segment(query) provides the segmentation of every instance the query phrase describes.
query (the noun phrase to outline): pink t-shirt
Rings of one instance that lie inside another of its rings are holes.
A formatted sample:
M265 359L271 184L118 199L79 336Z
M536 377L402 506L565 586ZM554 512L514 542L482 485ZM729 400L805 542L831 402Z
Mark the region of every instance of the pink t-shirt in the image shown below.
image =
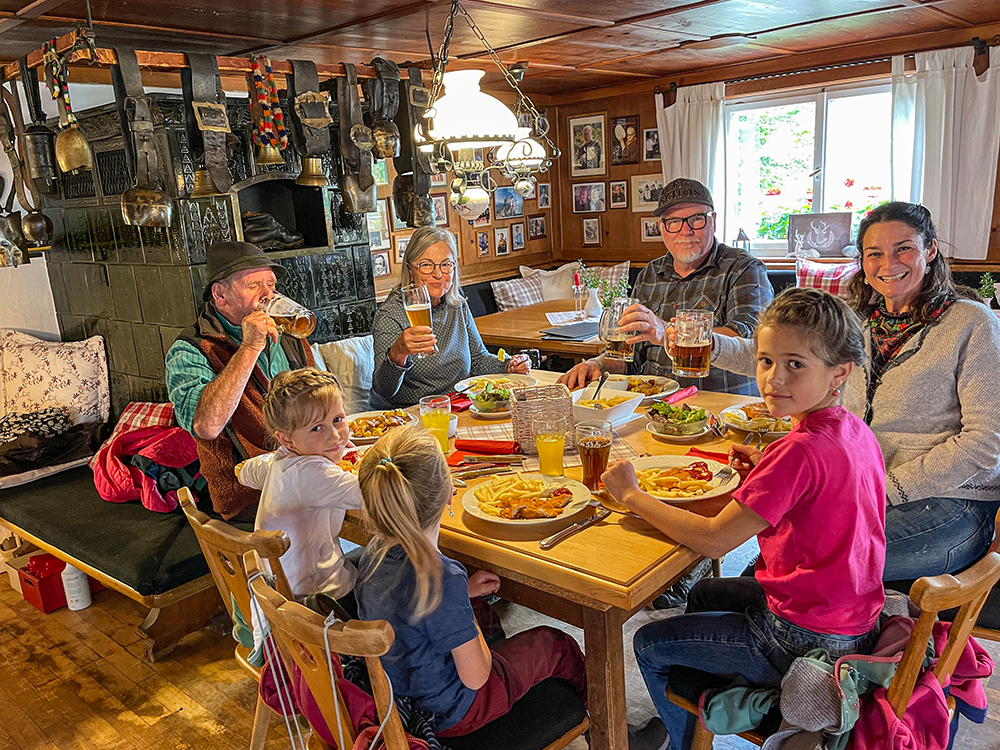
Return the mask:
M880 447L866 423L839 405L809 414L785 437L768 446L758 466L749 475L744 485L733 493L734 498L763 517L771 526L757 535L761 551L755 573L773 613L805 629L827 634L860 635L874 627L884 601L882 578L885 556L885 469Z

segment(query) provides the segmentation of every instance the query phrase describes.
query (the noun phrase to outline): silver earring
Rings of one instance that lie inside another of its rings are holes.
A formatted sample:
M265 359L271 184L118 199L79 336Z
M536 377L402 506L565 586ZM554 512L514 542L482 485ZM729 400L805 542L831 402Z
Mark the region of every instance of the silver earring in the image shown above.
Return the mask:
M930 273L931 272L931 268L930 265L926 265L925 268L924 274L926 275Z

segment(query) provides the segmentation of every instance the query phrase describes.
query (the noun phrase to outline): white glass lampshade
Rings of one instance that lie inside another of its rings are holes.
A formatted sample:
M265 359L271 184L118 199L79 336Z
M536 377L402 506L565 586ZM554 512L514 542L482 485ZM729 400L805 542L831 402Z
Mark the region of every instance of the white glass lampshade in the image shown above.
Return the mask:
M453 209L462 219L473 220L483 214L490 202L490 197L486 190L477 185L472 185L466 188L464 194L453 191L450 198L450 203Z
M510 144L501 146L497 151L497 159L509 167L515 169L537 169L543 162L547 156L545 148L535 140L527 137L528 128L519 128L519 134L520 140Z
M510 143L517 139L519 130L516 117L507 106L497 99L480 91L479 82L486 72L478 70L447 71L443 78L445 94L433 104L435 112L429 134L433 140L445 140L452 151L464 148L489 148ZM427 152L431 149L430 144L423 143L419 147Z

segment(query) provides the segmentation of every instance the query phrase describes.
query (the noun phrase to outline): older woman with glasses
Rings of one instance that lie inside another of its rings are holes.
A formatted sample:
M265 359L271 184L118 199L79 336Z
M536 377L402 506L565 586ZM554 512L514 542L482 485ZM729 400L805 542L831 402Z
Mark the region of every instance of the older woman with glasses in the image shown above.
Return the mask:
M371 403L374 408L406 407L416 403L424 396L449 392L457 381L472 376L506 372L524 374L531 368L528 355L517 355L502 363L486 350L459 284L455 239L451 232L435 228L419 228L411 236L403 258L399 287L394 288L377 310L374 320L374 353L375 365L372 384ZM411 285L427 286L431 304L431 326L410 326L404 309L401 288Z

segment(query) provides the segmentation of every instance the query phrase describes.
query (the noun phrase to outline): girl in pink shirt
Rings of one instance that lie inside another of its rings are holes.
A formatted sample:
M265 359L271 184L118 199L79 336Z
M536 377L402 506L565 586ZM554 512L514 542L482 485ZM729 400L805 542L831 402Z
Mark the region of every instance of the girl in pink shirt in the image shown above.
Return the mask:
M680 665L762 686L777 686L794 659L815 648L825 648L833 658L850 653L864 653L874 645L883 598L885 470L879 445L865 423L840 405L840 387L855 366L863 363L862 330L858 318L842 300L816 289L792 288L779 295L764 314L756 333L758 387L772 416L791 416L793 430L761 451L734 445L730 452L744 482L720 514L710 519L665 503L639 490L633 467L625 461L610 468L602 478L611 494L674 540L707 557L718 558L756 535L761 551L754 578L703 579L691 592L685 615L653 623L637 631L633 647L647 687L671 738L671 749L688 747L696 719L664 697L671 666Z

